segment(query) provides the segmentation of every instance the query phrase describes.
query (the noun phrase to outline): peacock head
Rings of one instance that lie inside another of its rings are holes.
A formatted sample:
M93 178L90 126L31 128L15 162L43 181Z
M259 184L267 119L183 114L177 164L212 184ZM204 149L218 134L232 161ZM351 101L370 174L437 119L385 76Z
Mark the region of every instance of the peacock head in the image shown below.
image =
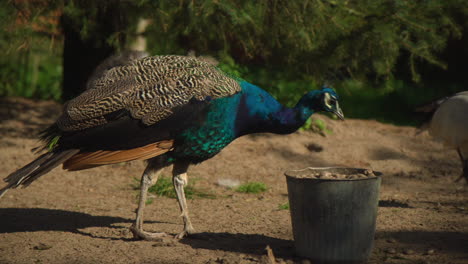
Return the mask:
M336 116L342 120L344 120L344 115L340 107L338 102L339 98L336 92L332 89L324 86L321 90L315 90L308 93L300 100L299 105L305 106L305 112L309 109L315 112L325 111L334 113ZM308 113L303 113L307 115Z
M325 112L326 111L331 112L335 114L336 116L342 120L344 120L344 115L340 107L338 102L339 98L335 91L331 88L323 87L321 90L323 95L322 100Z

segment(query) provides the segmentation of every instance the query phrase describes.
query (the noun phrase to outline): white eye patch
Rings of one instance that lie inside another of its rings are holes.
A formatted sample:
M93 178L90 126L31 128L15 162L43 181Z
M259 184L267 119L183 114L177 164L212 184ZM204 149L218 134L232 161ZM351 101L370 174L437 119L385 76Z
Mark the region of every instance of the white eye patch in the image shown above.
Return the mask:
M327 93L325 93L324 98L324 103L326 107L331 108L332 102L331 96Z

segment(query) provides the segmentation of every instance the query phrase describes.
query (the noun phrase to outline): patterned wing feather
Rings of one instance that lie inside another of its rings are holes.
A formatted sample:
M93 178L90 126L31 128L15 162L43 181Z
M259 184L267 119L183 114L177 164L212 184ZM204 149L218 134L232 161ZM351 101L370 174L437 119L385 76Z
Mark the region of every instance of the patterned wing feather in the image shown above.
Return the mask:
M107 123L104 115L124 109L128 110L133 118L140 119L146 125L151 125L170 116L174 108L188 103L193 98L200 101L204 101L208 98L219 98L233 95L241 90L238 82L211 64L193 57L177 56L158 56L148 57L134 61L128 65L113 68L107 71L102 77L95 80L91 83L89 89L79 96L66 104L64 113L57 122L60 129L66 131L74 131L84 129Z

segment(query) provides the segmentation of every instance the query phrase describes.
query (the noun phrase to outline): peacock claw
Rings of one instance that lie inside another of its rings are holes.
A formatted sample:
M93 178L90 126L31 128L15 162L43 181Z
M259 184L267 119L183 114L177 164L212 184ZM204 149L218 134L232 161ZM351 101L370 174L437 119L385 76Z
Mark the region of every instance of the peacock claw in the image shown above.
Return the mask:
M181 239L190 235L192 235L196 233L195 229L191 226L190 226L183 229L185 230L175 236L176 239Z
M195 234L190 232L184 231L180 233L175 236L175 239L181 239L190 235Z
M164 232L156 233L147 232L141 229L136 228L135 224L132 224L131 228L130 226L130 230L133 234L133 237L136 239L140 239L148 241L155 241L162 242L164 239L165 238L170 236Z

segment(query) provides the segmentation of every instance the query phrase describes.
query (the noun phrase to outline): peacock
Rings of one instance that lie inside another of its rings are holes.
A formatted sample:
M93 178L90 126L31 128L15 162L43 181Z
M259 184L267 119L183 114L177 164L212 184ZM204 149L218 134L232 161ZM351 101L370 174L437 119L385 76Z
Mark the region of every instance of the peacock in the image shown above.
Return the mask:
M464 91L451 96L442 98L429 104L417 108L416 111L427 113L431 120L424 126L428 128L430 134L435 138L443 142L448 146L454 149L456 149L463 167L463 171L459 179L465 178L465 179L468 184L468 91Z
M147 160L147 165L141 178L139 203L134 224L130 228L135 238L149 240L159 239L168 234L147 232L143 228L143 213L149 187L155 184L162 169L173 164L172 177L184 225L183 231L175 236L180 239L195 232L190 220L183 187L188 183L187 171L190 165L197 164L213 157L236 138L252 133L267 132L281 134L292 133L302 126L314 112L323 111L331 112L344 119L343 113L338 102L338 95L333 89L325 87L306 93L293 108L284 107L266 91L240 78L227 74L211 63L195 57L166 55L141 58L121 66L111 68L92 81L84 92L77 97L65 103L63 112L56 122L40 134L43 154L30 163L12 173L4 179L8 183L0 192L0 197L9 189L28 185L62 163L65 170L73 171L91 168L98 166L135 160Z

